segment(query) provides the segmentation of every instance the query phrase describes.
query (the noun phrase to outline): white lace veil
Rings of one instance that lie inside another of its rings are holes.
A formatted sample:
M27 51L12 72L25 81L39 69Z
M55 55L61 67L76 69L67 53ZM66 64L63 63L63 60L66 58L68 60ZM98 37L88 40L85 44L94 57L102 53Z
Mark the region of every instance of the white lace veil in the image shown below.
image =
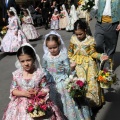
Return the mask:
M49 33L45 35L45 39L43 45L43 49L45 54L49 53L48 47L46 45L46 40L48 36L53 34L54 35L58 36L61 42L60 49L60 51L65 52L63 53L67 54L67 50L63 41L61 37L61 35L60 35L55 31L50 31Z
M74 21L74 22L78 19L76 10L74 5L72 5L70 11L70 15Z
M16 11L17 10L13 7L12 8L11 6L9 11L13 11L15 15L15 16L18 20L19 27L21 28L21 23Z
M62 6L64 12L65 10L65 15L67 19L67 21L65 22L69 23L69 19L68 12L67 12L64 4Z
M28 11L28 15L31 17L32 23L33 24L34 24L33 19L29 10L30 9L25 9Z
M24 43L24 45L23 43L21 47L26 46L28 46L32 48L34 52L36 57L35 64L36 68L40 68L42 71L42 68L40 62L40 58L36 52L36 50L28 43ZM17 61L15 63L15 67L18 68L22 68L22 67L17 57Z

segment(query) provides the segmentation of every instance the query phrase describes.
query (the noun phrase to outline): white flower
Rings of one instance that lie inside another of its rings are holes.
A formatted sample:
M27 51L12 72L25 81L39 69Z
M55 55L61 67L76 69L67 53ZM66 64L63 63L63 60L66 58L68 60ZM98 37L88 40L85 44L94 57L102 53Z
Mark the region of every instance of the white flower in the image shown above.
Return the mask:
M69 78L72 79L73 79L73 75L70 75Z
M87 6L90 7L90 5Z
M108 81L112 81L112 78L110 77L107 78Z
M70 79L68 78L66 78L64 82L66 85L69 83Z
M76 76L74 79L73 77L73 81L77 81L78 79Z
M1 34L3 34L3 31L1 31Z

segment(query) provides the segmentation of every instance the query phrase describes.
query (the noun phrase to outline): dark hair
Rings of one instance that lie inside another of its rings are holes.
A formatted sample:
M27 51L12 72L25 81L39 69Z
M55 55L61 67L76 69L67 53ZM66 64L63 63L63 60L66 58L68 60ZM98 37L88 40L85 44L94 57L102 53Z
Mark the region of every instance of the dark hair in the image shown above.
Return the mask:
M14 12L9 10L9 14L13 16L15 15Z
M59 37L56 35L52 34L48 36L46 40L46 45L47 47L47 42L50 41L55 41L58 45L59 47L61 44Z
M25 13L29 14L27 10L23 10L23 12L27 12Z
M31 47L27 46L23 46L19 48L17 52L17 57L21 56L22 54L26 54L30 56L32 59L33 57L34 62L36 60L36 56L34 51Z
M77 30L82 29L84 32L87 28L87 23L85 21L81 20L77 20L74 24L74 31Z

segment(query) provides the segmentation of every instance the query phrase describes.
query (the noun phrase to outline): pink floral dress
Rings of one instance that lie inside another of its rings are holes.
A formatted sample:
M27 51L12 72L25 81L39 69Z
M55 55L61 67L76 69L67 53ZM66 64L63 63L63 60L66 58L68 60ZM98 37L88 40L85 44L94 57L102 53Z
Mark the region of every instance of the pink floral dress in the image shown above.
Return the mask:
M22 25L22 29L27 38L28 39L33 40L31 39L36 39L41 35L37 32L36 28L32 25L32 18L29 16L25 17L24 15L23 19L24 23Z
M28 41L26 37L22 31L21 32L20 27L18 23L18 18L14 16L8 19L9 23L8 27L7 25L8 29L8 30L6 34L1 42L1 50L4 52L17 52L17 51L23 43L27 43ZM15 34L16 33L18 34Z
M10 98L11 100L9 104L8 105L7 109L4 114L3 117L3 119L1 120L33 120L27 112L26 110L28 103L29 99L25 97L17 97L12 95L12 91L16 89L23 90L27 90L31 88L38 88L39 86L39 84L41 80L44 75L44 73L39 69L36 70L33 74L33 75L32 79L28 80L23 79L23 74L21 73L23 73L22 69L19 69L14 72L13 73L13 78L10 90Z

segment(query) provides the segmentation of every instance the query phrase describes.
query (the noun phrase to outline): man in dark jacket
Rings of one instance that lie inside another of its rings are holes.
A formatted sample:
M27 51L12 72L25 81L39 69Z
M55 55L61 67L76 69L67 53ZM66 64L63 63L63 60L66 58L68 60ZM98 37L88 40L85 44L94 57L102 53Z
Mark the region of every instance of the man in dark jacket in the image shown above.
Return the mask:
M2 0L2 15L3 21L7 24L8 19L7 10L11 9L10 8L10 7L14 7L16 10L16 4L15 0Z

